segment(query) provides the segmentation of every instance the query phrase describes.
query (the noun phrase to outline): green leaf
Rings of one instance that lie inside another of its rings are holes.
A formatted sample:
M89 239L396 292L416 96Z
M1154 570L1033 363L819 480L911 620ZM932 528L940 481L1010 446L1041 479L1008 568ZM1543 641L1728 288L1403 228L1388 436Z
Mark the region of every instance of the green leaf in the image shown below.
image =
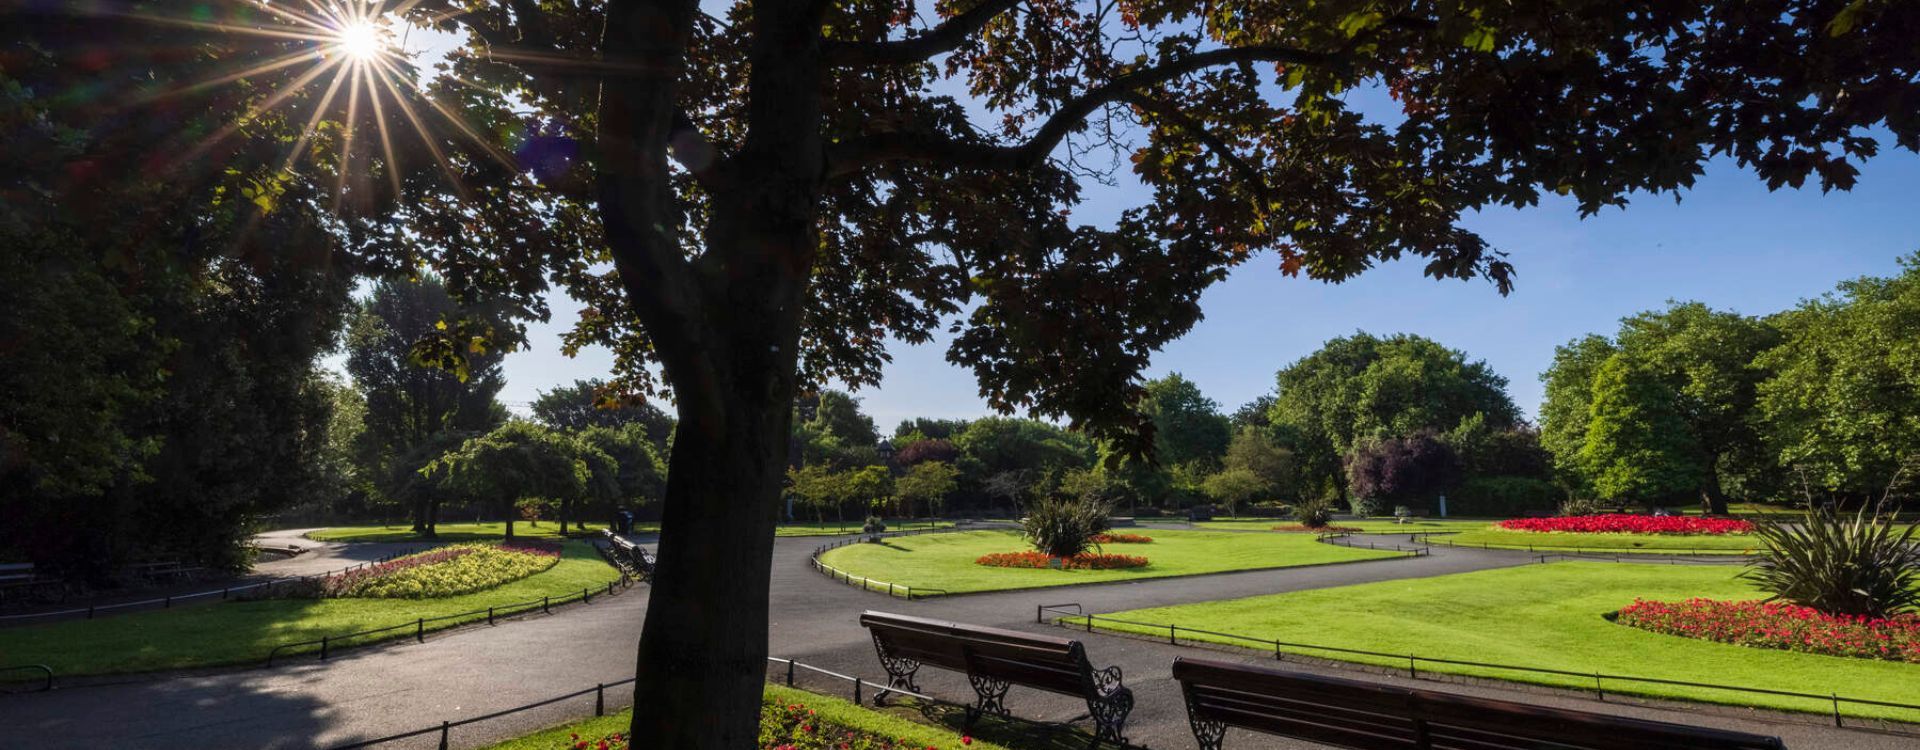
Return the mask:
M1477 27L1468 33L1462 40L1462 45L1477 52L1492 52L1496 46L1496 33L1492 28L1484 27Z
M1349 13L1340 22L1337 27L1350 38L1354 37L1362 32L1379 25L1384 20L1384 14L1372 11Z

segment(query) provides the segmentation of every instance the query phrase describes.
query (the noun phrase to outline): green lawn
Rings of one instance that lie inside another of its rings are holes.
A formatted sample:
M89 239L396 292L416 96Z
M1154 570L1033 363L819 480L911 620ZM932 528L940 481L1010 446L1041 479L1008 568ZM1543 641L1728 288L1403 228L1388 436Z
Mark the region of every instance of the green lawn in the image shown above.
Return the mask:
M775 533L777 537L831 536L856 534L860 533L865 519L847 521L803 522L783 523L777 526ZM955 524L951 521L939 521L896 519L889 519L885 521L888 531L902 531L935 528L952 528Z
M1433 544L1572 552L1580 551L1605 553L1628 552L1657 553L1681 551L1708 554L1741 554L1755 551L1759 543L1751 535L1687 535L1550 533L1517 531L1494 528L1482 528L1432 538Z
M433 599L282 599L202 604L88 620L68 621L0 630L6 663L46 664L60 676L146 671L262 661L275 645L411 622L423 618L579 593L584 587L602 590L619 575L587 543L573 542L566 544L561 561L548 570L483 592ZM486 617L482 615L428 624L428 629L441 628ZM411 629L380 637L412 637Z
M1920 665L1753 648L1653 633L1615 624L1604 617L1639 598L1667 600L1701 597L1732 599L1758 598L1758 593L1726 567L1571 562L1519 567L1116 613L1112 617L1149 623L1181 625L1297 643L1439 658L1731 685L1914 704L1920 704ZM1831 712L1828 702L1696 688L1606 681L1606 691L1815 712ZM1419 669L1591 689L1591 679L1422 662ZM1372 657L1309 649L1287 649L1312 656L1405 668L1406 657ZM1853 706L1844 709L1853 715L1920 721L1920 711ZM1166 629L1100 625L1163 636ZM1181 632L1181 639L1233 640Z
M1083 730L1086 725L1072 726L1025 721L1015 717L982 716L968 729L961 704L927 704L911 698L894 697L883 707L856 705L844 699L775 685L766 685L763 704L773 710L798 703L814 711L817 718L832 725L895 740L905 740L892 746L900 748L933 748L939 750L1082 750L1089 746L1090 735ZM600 739L614 733L626 734L631 722L631 710L623 710L611 715L563 725L488 747L484 750L570 750L576 741L570 735L576 734L591 747ZM838 747L808 744L803 747Z
M857 576L920 588L925 587L955 593L1043 587L1351 561L1396 556L1393 552L1354 549L1318 543L1307 534L1249 534L1213 531L1189 531L1145 528L1127 530L1154 538L1151 544L1106 544L1107 553L1146 556L1152 563L1144 568L1117 570L1068 570L1001 568L978 565L974 561L983 554L1032 549L1016 532L988 530L890 538L883 544L853 544L826 552L821 561Z
M1403 525L1390 518L1370 518L1365 520L1334 520L1332 526L1356 528L1360 529L1359 533L1378 534L1454 531L1461 531L1486 527L1495 519L1413 519ZM1296 524L1294 519L1254 518L1229 518L1193 523L1198 528L1229 530L1268 530L1275 526Z
M335 527L310 532L305 536L318 541L341 542L395 542L434 541L447 542L493 540L504 538L505 522L487 522L483 523L443 523L436 526L437 536L432 539L426 539L414 533L409 524L369 526ZM549 521L534 527L525 522L515 522L514 529L516 538L543 539L560 539L558 523ZM604 526L588 526L595 533ZM637 524L636 531L650 530Z

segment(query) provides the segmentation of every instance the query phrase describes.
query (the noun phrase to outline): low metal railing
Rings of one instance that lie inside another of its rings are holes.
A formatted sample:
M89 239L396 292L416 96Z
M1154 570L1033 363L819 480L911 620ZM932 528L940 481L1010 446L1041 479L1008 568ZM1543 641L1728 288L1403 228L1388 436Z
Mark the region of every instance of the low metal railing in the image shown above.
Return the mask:
M415 550L400 552L377 559L319 573L270 579L265 581L191 593L171 595L135 601L26 614L0 615L0 624L73 616L91 620L102 614L118 613L123 610L147 607L169 609L176 603L217 596L224 601L236 594L263 589L270 595L276 586L286 586L301 582L330 577L389 562L395 559L425 551L432 547L425 547Z
M1395 653L1277 640L1191 627L1170 623L1147 623L1087 613L1076 603L1041 606L1036 609L1036 623L1045 624L1048 613L1057 614L1052 623L1061 627L1084 626L1086 632L1094 632L1097 621L1141 628L1166 629L1168 644L1180 645L1179 633L1203 635L1241 643L1260 644L1262 651L1270 650L1276 660L1283 660L1287 649L1300 650L1405 661L1409 679L1421 679L1420 664L1448 665L1567 677L1592 682L1591 692L1603 701L1608 693L1608 682L1615 683L1614 694L1678 700L1686 699L1642 691L1617 689L1622 684L1660 685L1804 699L1829 704L1835 727L1844 727L1842 705L1870 706L1920 712L1920 705L1843 696L1836 693L1820 694L1752 687L1558 669L1422 656L1411 653ZM1112 633L1149 636L1153 634L1122 628L1103 628ZM1568 684L1551 686L1581 690L1585 687ZM1864 719L1878 719L1870 716L1855 716ZM1068 614L1067 606L1075 610Z
M579 602L591 604L594 593L593 589L584 588L577 594L570 593L557 598L548 596L536 599L428 618L417 618L414 622L335 635L330 635L317 639L280 644L269 651L264 664L270 668L283 651L315 646L320 660L329 658L331 650L341 642L373 635L413 629L415 640L422 643L429 624L457 620L454 625L464 622L477 622L484 618L488 625L494 625L499 618L528 614L537 609L549 615L553 606ZM631 586L633 579L623 571L618 581L608 581L604 595L615 595L616 586L623 590Z
M1416 557L1430 555L1432 551L1425 547L1411 547L1394 544L1386 544L1370 541L1363 545L1352 541L1357 535L1353 532L1326 532L1317 534L1315 538L1317 542L1352 548L1360 548L1403 552L1409 557Z
M37 664L30 664L0 667L0 673L22 671L36 670L43 673L43 679L37 691L51 691L54 686L54 673L48 666ZM0 681L0 686L10 684L6 681ZM27 691L8 690L7 692L33 692Z
M606 716L608 708L606 694L607 689L633 684L634 677L614 682L598 684L594 687L576 691L535 702L455 721L443 721L438 725L368 740L333 746L330 750L355 750L411 738L439 734L438 747L444 750L450 746L452 729L498 718L591 694L595 696L594 716ZM853 703L860 704L865 693L864 688L871 687L883 692L907 696L931 702L945 702L930 696L897 687L892 687L789 659L769 656L768 663L785 665L785 684L790 687L796 686L796 670L804 670L837 679L850 681Z
M868 591L883 591L890 596L898 596L911 600L917 597L941 596L951 594L945 589L895 583L856 575L820 561L821 555L830 550L854 544L865 543L866 538L872 536L886 538L937 533L951 533L960 530L953 528L935 528L864 535L819 546L810 556L810 563L814 569L838 581L852 585L857 585Z
M1619 548L1547 546L1485 543L1464 543L1431 539L1434 534L1445 535L1462 533L1455 531L1439 531L1435 532L1415 532L1410 534L1410 541L1420 544L1468 549L1478 549L1496 551L1524 551L1532 553L1583 554L1594 553L1606 555L1630 554L1634 555L1686 557L1716 557L1732 559L1739 559L1752 556L1754 552L1726 549L1698 548L1664 549L1629 552Z

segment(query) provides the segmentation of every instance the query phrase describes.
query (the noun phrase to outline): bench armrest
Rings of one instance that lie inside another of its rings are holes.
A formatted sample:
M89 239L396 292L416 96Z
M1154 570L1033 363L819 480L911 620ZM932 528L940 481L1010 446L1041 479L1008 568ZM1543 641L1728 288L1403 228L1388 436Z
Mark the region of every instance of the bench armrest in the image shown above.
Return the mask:
M1110 695L1123 688L1122 671L1120 666L1116 665L1103 669L1091 671L1093 685L1098 695L1103 696Z

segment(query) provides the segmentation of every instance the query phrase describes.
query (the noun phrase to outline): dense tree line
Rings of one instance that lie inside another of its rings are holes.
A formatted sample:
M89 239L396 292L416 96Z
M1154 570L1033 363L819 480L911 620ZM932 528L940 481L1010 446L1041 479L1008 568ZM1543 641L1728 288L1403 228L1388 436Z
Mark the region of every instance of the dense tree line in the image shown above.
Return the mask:
M181 133L210 133L220 126L214 109L181 104L129 122L113 109L142 91L109 91L100 80L150 93L197 74L188 65L255 60L249 52L210 48L206 60L144 53L119 24L102 23L80 38L47 33L37 19L10 19L0 50L0 289L0 559L31 561L75 578L108 579L127 562L167 559L229 569L246 564L244 542L260 517L328 490L333 479L323 458L336 391L316 366L316 358L335 344L355 267L340 255L314 198L322 189L302 173L276 170L278 147L258 142L181 143ZM290 131L282 120L254 124L268 140ZM231 90L221 96L217 112L239 106L250 94ZM183 31L179 44L193 45L198 35ZM173 158L194 147L190 163Z
M1756 318L1684 301L1626 318L1615 337L1587 336L1557 348L1553 365L1543 376L1542 437L1558 475L1576 491L1604 499L1663 505L1698 504L1725 513L1729 499L1801 499L1811 489L1823 499L1856 502L1885 490L1920 453L1920 255L1904 258L1899 276L1845 281L1835 292L1776 314Z

